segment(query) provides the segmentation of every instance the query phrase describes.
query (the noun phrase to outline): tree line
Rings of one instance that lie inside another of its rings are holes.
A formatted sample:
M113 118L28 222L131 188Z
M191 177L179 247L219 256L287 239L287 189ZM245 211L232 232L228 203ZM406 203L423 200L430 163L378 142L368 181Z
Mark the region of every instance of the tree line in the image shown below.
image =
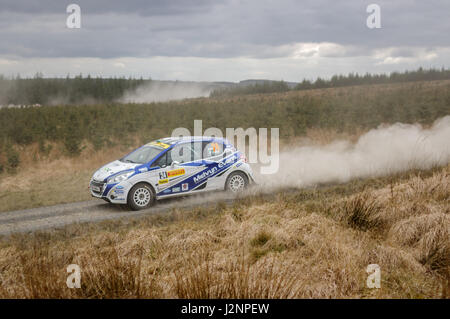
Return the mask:
M151 80L136 79L130 78L103 78L79 75L72 78L68 76L65 78L45 78L39 73L32 78L22 78L18 76L14 78L6 78L0 74L0 105L7 105L11 104L18 105L31 105L35 104L46 105L90 103L107 103L115 101L121 97L126 91L135 89L142 84L150 82Z
M64 78L44 78L42 74L38 73L32 78L22 78L18 76L10 79L0 75L0 105L32 105L36 104L43 105L64 105L106 103L112 103L118 101L126 92L131 91L144 84L149 84L151 80L128 78L103 78L79 75L72 78L68 76ZM246 95L251 94L285 92L293 90L302 90L373 84L384 84L417 81L440 80L450 79L450 69L426 69L420 68L414 71L396 72L388 74L365 74L351 73L347 75L335 75L328 79L318 78L314 81L304 80L293 87L282 81L266 81L254 84L237 84L219 88L212 91L210 97L215 98Z
M259 83L241 86L237 85L232 87L216 89L209 95L216 98L221 97L237 96L249 94L264 93L284 92L292 90L305 90L312 89L333 88L347 86L379 84L386 84L404 82L439 80L446 80L450 79L450 69L443 68L439 69L432 68L428 69L424 69L421 67L415 71L393 72L389 74L373 74L367 73L363 75L356 73L350 73L347 75L334 75L329 79L324 79L320 77L313 81L305 79L294 87L290 88L284 81L268 81L261 84Z

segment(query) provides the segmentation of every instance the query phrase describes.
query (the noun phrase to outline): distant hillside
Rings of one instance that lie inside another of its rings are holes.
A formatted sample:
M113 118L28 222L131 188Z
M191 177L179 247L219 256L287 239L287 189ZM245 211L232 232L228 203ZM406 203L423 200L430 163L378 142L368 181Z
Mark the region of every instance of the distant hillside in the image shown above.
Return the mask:
M360 75L356 73L351 73L347 75L335 75L328 79L318 78L314 81L304 80L300 82L294 82L276 81L268 79L248 79L237 82L226 82L168 81L147 79L119 78L96 78L82 75L71 78L45 78L42 74L38 74L33 78L6 78L0 75L0 108L5 106L60 105L71 105L109 103L141 103L160 102L199 97L216 97L236 96L250 94L286 92L292 90L301 90L373 84L384 84L404 82L439 80L450 79L450 69L433 69L425 70L420 68L414 71L396 72L389 74L370 74Z
M387 74L371 74L367 73L362 76L357 73L350 73L347 75L334 75L329 79L323 79L319 77L314 81L304 79L301 83L291 82L277 81L253 79L242 81L235 85L216 89L211 93L210 97L224 97L263 93L285 92L291 90L302 90L328 88L350 86L376 84L383 84L420 81L445 80L450 79L450 69L427 69L420 68L414 71L394 72Z

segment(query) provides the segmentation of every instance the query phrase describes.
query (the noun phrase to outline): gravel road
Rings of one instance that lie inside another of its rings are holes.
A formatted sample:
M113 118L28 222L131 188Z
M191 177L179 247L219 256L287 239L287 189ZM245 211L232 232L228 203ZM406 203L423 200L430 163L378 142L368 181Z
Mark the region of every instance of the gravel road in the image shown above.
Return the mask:
M183 199L171 199L162 201L158 201L154 207L145 210L137 211L132 211L125 207L110 204L101 200L94 200L44 207L22 210L6 212L0 212L0 235L7 235L19 232L30 232L34 231L60 227L73 223L92 222L122 218L138 217L167 211L174 208L184 208L188 209L200 206L206 206L215 205L218 200L227 204L231 203L233 199L230 195L223 192L211 194L200 197L194 197Z

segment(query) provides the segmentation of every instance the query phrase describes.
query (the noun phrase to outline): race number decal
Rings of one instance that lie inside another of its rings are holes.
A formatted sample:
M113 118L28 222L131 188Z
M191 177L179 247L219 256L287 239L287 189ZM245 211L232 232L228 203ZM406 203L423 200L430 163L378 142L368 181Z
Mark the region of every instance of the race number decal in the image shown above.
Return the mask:
M168 178L167 173L166 171L162 171L164 172L160 172L159 175L159 179L166 179Z

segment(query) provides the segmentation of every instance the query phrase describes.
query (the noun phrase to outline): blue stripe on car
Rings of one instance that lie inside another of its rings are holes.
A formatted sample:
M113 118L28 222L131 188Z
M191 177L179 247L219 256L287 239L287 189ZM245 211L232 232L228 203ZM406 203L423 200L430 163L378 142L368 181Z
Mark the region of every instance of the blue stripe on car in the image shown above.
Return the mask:
M194 174L187 178L169 187L172 191L171 194L174 194L182 192L182 184L188 183L188 189L191 190L196 188L202 184L208 179L217 175L221 172L235 164L239 158L239 154L235 153L218 163L215 163L215 165L205 167L205 169L198 172L198 173ZM214 170L214 167L218 169L210 175L207 175L196 183L194 180L196 177L210 170ZM234 159L223 166L219 167L220 164L223 163L232 158ZM156 194L159 196L163 196L168 194L163 192L165 191L162 191ZM173 191L174 188L180 188L176 191ZM209 163L214 163L213 161Z

